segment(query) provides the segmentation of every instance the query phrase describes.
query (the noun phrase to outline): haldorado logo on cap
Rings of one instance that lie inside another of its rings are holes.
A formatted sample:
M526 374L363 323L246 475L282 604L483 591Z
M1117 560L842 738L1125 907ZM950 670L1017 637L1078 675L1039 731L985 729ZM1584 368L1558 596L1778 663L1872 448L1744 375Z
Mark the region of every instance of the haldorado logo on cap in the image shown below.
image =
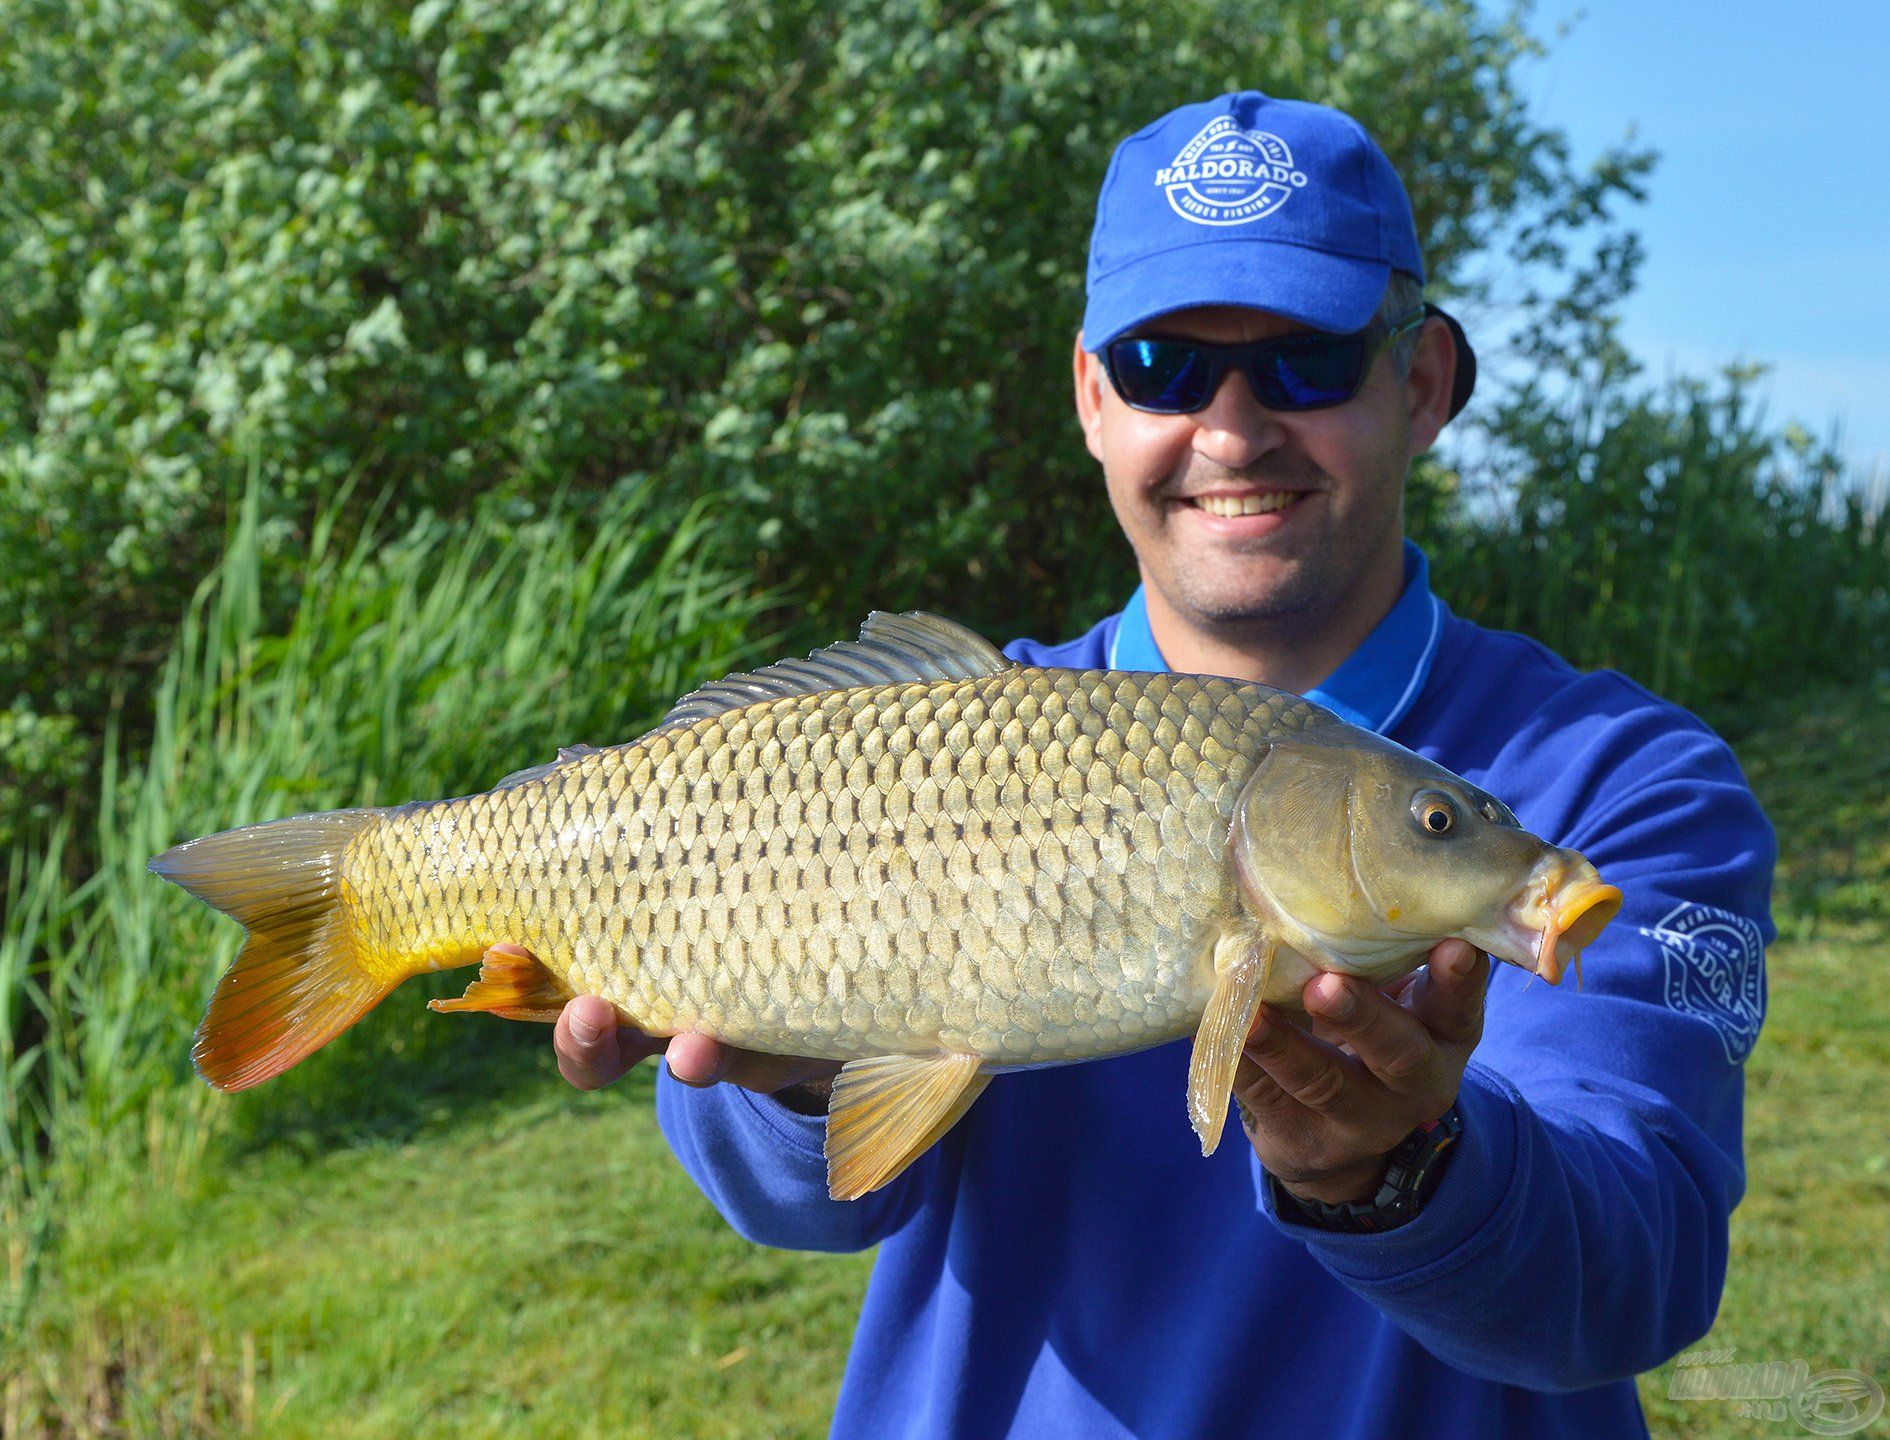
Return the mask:
M1186 220L1205 225L1236 225L1264 217L1279 209L1309 178L1294 167L1290 149L1279 137L1264 131L1242 129L1232 117L1224 115L1214 119L1181 150L1171 165L1156 170L1154 183L1165 190L1172 208Z

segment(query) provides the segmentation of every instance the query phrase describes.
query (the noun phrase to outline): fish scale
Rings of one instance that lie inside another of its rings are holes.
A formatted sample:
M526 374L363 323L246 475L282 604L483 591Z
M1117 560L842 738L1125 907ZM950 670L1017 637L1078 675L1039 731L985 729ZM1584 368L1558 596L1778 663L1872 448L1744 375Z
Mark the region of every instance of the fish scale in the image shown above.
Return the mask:
M353 841L342 866L360 896L355 923L381 953L453 957L502 935L522 945L577 992L601 994L651 1034L696 1029L741 1047L833 1058L966 1049L1001 1067L1049 1062L1144 1046L1189 1032L1212 985L1211 937L1234 902L1222 853L1236 796L1269 737L1311 724L1317 713L1303 702L1216 679L1016 668L994 677L799 695L711 717L561 764L541 779L484 795L403 807Z

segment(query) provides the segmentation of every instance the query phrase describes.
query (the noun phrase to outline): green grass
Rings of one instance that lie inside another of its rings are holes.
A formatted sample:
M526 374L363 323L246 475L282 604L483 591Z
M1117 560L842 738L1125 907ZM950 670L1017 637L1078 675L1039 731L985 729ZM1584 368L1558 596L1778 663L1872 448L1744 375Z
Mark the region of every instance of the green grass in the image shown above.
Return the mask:
M1824 687L1778 693L1723 718L1742 762L1782 841L1775 908L1783 934L1890 936L1890 683L1874 689L1846 690Z
M1585 667L1615 666L1683 705L1721 705L1751 694L1756 680L1797 693L1811 683L1890 674L1890 491L1846 470L1839 453L1794 425L1776 426L1758 399L1758 369L1733 365L1709 382L1677 376L1658 386L1629 383L1626 372L1604 367L1496 402L1491 449L1462 451L1465 469L1443 480L1446 504L1420 494L1421 539L1434 560L1436 585L1459 612L1480 623L1523 631Z
M647 1072L601 1095L580 1095L557 1080L545 1046L487 1073L485 1098L402 1143L335 1148L308 1157L274 1148L156 1198L130 1185L94 1199L70 1228L61 1267L73 1281L42 1321L40 1346L71 1361L84 1335L139 1336L135 1352L171 1359L123 1379L110 1404L121 1413L220 1412L224 1430L277 1437L798 1436L825 1432L867 1265L866 1257L817 1257L763 1249L736 1241L671 1159L654 1123ZM185 1357L212 1354L207 1380Z
M1890 1072L1890 998L1883 989L1884 939L1780 943L1769 954L1770 1013L1759 1045L1748 1063L1747 1138L1748 1194L1733 1217L1731 1261L1721 1311L1711 1334L1688 1354L1732 1349L1731 1363L1804 1360L1813 1374L1828 1369L1860 1369L1890 1386L1890 1292L1884 1285L1883 1257L1890 1252L1890 1136L1883 1127L1882 1079ZM1642 1396L1655 1434L1697 1439L1801 1433L1794 1424L1739 1414L1736 1402L1668 1398L1676 1366L1670 1363L1642 1379Z

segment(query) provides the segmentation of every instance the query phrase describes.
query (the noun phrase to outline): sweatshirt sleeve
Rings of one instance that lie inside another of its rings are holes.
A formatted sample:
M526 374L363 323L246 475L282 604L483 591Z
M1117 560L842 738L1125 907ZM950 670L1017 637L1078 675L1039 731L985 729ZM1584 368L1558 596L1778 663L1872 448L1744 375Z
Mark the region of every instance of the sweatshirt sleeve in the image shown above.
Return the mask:
M1484 1378L1551 1392L1589 1387L1652 1369L1708 1332L1720 1301L1728 1254L1729 1215L1744 1189L1742 1139L1743 1066L1765 1010L1763 947L1774 936L1768 909L1776 840L1727 747L1691 717L1634 689L1631 704L1555 724L1559 739L1530 758L1538 799L1512 781L1524 826L1582 851L1624 895L1621 913L1584 957L1585 985L1548 986L1507 965L1494 967L1483 1037L1459 1091L1464 1130L1439 1186L1412 1222L1376 1236L1332 1233L1280 1216L1256 1160L1259 1207L1337 1278L1445 1361Z
M800 1115L770 1098L724 1083L700 1090L678 1083L663 1065L659 1070L656 1101L659 1124L680 1163L721 1215L744 1239L779 1248L835 1252L868 1249L902 1226L917 1207L937 1159L928 1153L884 1189L850 1202L829 1198L824 1147L825 1117Z

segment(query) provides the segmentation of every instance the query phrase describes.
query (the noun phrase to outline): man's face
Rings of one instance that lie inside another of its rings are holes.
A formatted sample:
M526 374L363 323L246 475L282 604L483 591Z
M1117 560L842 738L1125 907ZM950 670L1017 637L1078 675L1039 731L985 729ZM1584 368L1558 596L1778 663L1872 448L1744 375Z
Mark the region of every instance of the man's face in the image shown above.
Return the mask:
M1400 564L1403 484L1409 460L1433 441L1447 412L1452 350L1446 326L1433 319L1422 333L1408 382L1399 379L1386 350L1378 353L1359 393L1343 405L1307 412L1270 411L1259 404L1243 374L1229 373L1206 408L1193 414L1166 417L1132 410L1115 392L1097 358L1076 345L1077 408L1090 452L1102 463L1111 504L1138 557L1144 579L1187 624L1214 632L1237 628L1245 621L1314 629L1332 616L1370 575ZM1212 306L1175 313L1134 332L1223 343L1265 339L1309 328L1263 310Z

